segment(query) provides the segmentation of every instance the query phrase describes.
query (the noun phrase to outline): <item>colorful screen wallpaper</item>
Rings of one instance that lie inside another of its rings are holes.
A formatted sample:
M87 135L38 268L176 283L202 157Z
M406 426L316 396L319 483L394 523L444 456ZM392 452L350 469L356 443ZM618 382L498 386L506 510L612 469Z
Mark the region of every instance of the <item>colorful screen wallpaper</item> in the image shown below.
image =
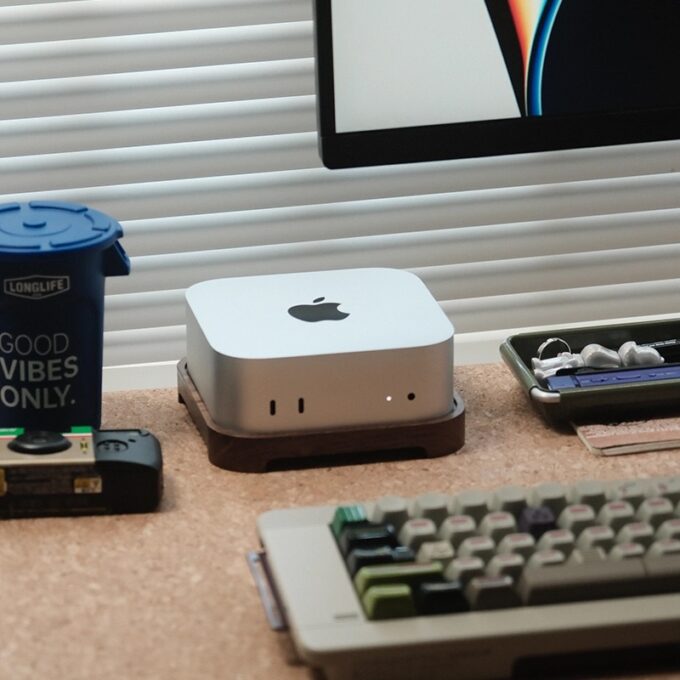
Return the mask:
M680 72L680 0L485 0L522 115L537 116L542 115L647 110L680 106L680 88L677 83Z

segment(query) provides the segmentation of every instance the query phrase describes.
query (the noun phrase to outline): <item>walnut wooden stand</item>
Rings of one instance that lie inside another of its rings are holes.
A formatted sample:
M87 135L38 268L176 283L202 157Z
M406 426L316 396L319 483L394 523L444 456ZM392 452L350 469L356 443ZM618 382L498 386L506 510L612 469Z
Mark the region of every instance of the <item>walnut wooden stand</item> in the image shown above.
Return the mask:
M268 470L356 463L383 460L424 457L433 458L453 453L463 446L465 438L465 414L463 400L454 391L454 410L443 418L414 424L383 426L367 429L343 429L334 431L248 437L237 436L219 427L213 420L187 371L186 360L182 359L178 364L178 398L186 407L206 445L210 462L223 469L245 472L264 472Z

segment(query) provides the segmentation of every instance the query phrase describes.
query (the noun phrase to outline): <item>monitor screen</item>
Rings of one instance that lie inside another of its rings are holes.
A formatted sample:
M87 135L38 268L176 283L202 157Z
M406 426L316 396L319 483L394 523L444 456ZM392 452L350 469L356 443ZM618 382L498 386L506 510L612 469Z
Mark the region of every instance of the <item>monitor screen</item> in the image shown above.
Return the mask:
M675 82L680 71L680 0L315 0L315 28L320 146L323 162L331 168L494 155L680 138L680 89Z

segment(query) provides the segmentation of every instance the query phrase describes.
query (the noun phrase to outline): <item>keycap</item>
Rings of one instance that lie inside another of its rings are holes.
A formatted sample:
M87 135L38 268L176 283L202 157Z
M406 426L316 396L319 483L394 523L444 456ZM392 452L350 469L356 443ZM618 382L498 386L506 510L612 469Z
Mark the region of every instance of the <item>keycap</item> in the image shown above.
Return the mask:
M608 526L598 525L585 528L581 533L577 541L577 545L579 549L587 549L599 547L608 552L614 544L615 540L615 534L612 528Z
M437 537L442 540L446 540L450 542L455 549L467 538L476 534L476 522L472 517L465 515L454 515L446 518L442 523L438 530Z
M516 533L517 529L517 525L514 516L508 512L497 511L487 514L482 520L479 526L479 532L483 535L490 537L495 542L499 542L505 536L512 533Z
M657 593L676 592L680 591L680 556L676 555L670 555L662 558L646 556L642 559L649 581L645 584L645 588L644 592L651 593Z
M603 562L607 559L607 555L604 549L600 547L592 547L588 548L577 548L573 550L567 561L567 564L575 564L580 565L594 562L598 563Z
M618 543L612 547L609 553L610 559L625 559L634 557L637 558L644 556L646 549L642 544L636 543Z
M372 516L373 523L380 524L390 524L395 527L396 532L400 530L402 525L409 519L408 506L408 502L404 498L397 496L382 496L374 505Z
M647 497L665 497L674 505L680 502L680 477L676 476L652 481L649 486L646 493Z
M499 489L493 494L490 505L490 510L495 511L508 512L517 518L527 503L525 488L515 486L506 486Z
M478 557L485 562L492 558L495 552L495 544L493 540L486 536L473 536L464 540L459 547L457 552L460 557Z
M439 583L426 582L419 585L415 594L416 608L419 615L432 615L463 612L468 611L470 607L464 593L463 586L459 581L448 581Z
M564 553L558 550L551 549L549 550L538 550L531 555L527 561L527 569L538 569L551 568L555 566L560 565L567 559Z
M427 493L420 495L414 499L412 510L412 517L417 518L428 518L432 520L436 526L439 526L444 519L449 515L448 509L450 497L444 494L438 493Z
M569 529L554 529L544 533L537 543L536 548L539 550L559 550L567 557L574 548L576 540L574 535Z
M498 609L519 606L521 601L514 587L512 577L505 575L503 576L481 576L472 578L464 589L472 610L483 610Z
M368 519L363 505L350 505L346 506L339 506L335 511L331 526L333 532L338 539L342 532L346 527L366 524Z
M398 583L404 583L411 586L428 581L441 581L443 576L443 569L440 563L435 562L428 564L402 564L369 566L361 568L354 577L355 588L361 596L371 587L378 585L392 585Z
M664 557L671 555L676 555L680 554L680 540L669 538L655 541L649 548L646 553L648 557Z
M416 615L416 609L409 586L404 584L396 584L392 585L378 585L368 588L361 599L367 618L371 620L376 620L407 617Z
M432 520L425 518L409 519L402 527L399 533L399 542L407 546L417 553L422 543L435 540L436 534L436 526Z
M385 546L392 547L396 547L399 543L392 526L378 525L362 525L358 526L348 525L342 532L339 539L339 545L343 553L347 555L353 550L360 548L366 549Z
M587 527L595 524L595 514L593 508L584 504L574 504L564 508L557 520L557 525L562 528L569 530L576 536L580 534L582 530Z
M616 532L625 524L634 521L635 510L631 503L627 501L618 500L620 501L609 501L603 505L598 514L596 520L598 524L606 525L611 527Z
M444 572L444 578L448 581L456 581L465 585L471 578L484 574L485 566L484 562L478 557L458 557L451 561Z
M629 596L638 594L645 583L646 574L642 559L628 559L616 561L593 562L577 565L559 565L542 569L526 569L521 576L518 586L518 592L524 605L540 605Z
M665 521L674 517L673 504L668 498L657 497L645 499L638 508L636 514L636 519L643 522L647 522L656 528L660 526Z
M536 542L533 536L527 533L516 533L505 536L498 545L497 550L498 554L511 553L515 553L519 554L526 559L534 552L536 546Z
M611 500L623 500L628 502L635 508L645 499L646 485L639 480L625 480L627 481L617 482L610 487L609 496Z
M452 545L447 541L436 541L426 542L421 544L417 554L416 561L420 563L427 563L435 560L441 563L445 568L455 555L455 551Z
M680 538L680 518L673 518L665 521L657 528L656 535L656 539L676 538Z
M413 562L415 560L415 556L412 550L404 546L398 546L393 548L388 546L382 546L377 548L367 549L358 548L351 551L347 557L346 563L349 571L352 576L362 567L371 565Z
M628 542L638 543L649 548L655 537L654 529L648 522L633 522L625 525L620 529L616 537L617 543L630 543Z
M496 554L488 563L486 567L486 575L491 576L501 576L506 575L511 577L514 581L518 579L524 569L525 563L525 559L519 553L506 553L504 554Z
M586 504L591 506L596 513L607 501L606 496L605 487L601 482L592 480L584 480L576 483L572 486L569 495L569 502L572 504Z
M540 506L536 507L526 507L521 513L518 522L518 529L520 533L526 533L531 534L536 541L546 532L556 528L556 520L553 512L548 506Z
M489 512L490 494L487 492L476 490L466 490L459 493L454 496L450 506L450 514L455 515L467 515L472 517L478 522Z
M540 484L532 489L530 496L530 502L533 507L546 507L550 508L555 516L558 516L567 504L567 488L561 484L554 482L547 482Z

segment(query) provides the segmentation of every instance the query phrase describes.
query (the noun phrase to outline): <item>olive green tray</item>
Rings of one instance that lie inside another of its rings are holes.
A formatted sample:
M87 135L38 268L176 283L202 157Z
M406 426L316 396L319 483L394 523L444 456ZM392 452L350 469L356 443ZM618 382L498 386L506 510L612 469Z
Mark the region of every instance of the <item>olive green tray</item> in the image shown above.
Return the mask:
M579 352L586 344L597 343L614 350L625 342L632 340L640 344L680 338L680 320L653 322L641 322L616 325L605 325L543 331L516 334L507 338L500 347L501 356L513 373L537 410L553 426L564 426L571 422L613 422L623 420L627 421L680 413L680 379L670 379L591 387L578 387L556 390L546 389L534 375L531 366L531 358L537 356L539 346L548 338L557 337L566 341L574 352Z

